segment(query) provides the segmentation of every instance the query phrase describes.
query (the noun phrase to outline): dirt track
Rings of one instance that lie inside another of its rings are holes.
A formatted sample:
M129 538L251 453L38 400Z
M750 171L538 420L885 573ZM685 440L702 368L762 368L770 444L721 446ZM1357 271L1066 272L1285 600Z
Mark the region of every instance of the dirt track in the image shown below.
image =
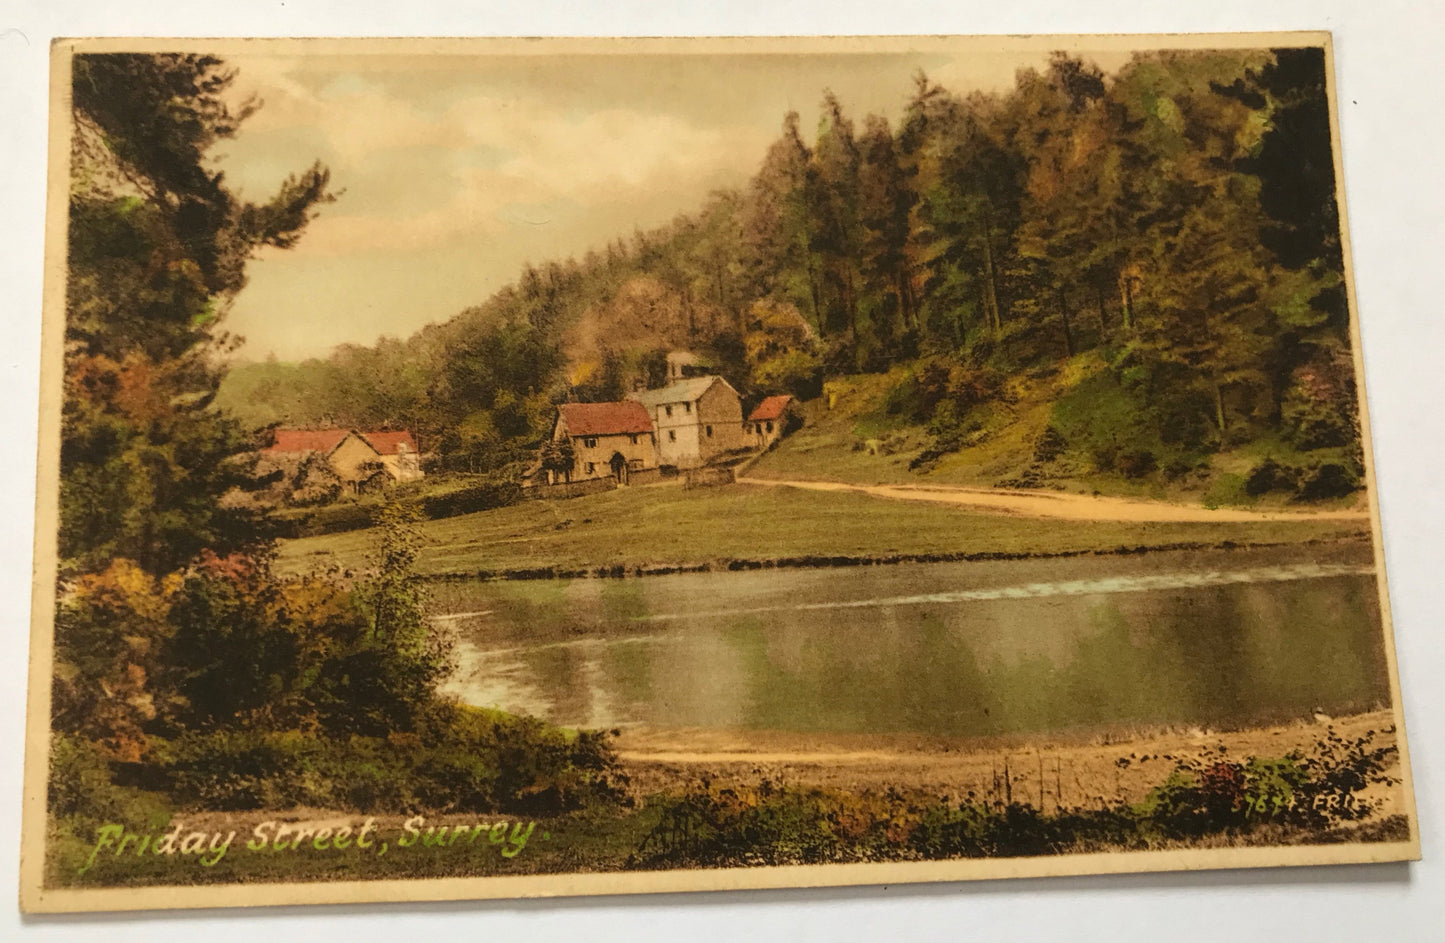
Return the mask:
M1034 517L1089 521L1166 522L1247 522L1320 520L1369 521L1368 511L1361 509L1340 509L1305 511L1257 511L1242 509L1217 509L1155 501L1042 491L911 485L857 485L838 482L744 477L736 479L743 484L792 487L820 491L850 491L883 498L932 502L962 506L986 512Z

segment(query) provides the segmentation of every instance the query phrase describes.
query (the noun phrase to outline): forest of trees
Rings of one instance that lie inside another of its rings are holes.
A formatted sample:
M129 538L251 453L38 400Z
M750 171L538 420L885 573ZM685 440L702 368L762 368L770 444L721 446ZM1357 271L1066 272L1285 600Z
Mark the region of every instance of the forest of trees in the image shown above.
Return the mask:
M397 425L417 431L444 466L488 471L517 461L545 434L555 401L613 397L671 345L698 350L749 398L782 391L815 397L825 379L913 364L901 419L931 427L944 450L971 408L1002 395L1008 379L1087 354L1099 361L1073 397L1102 408L1064 431L1105 470L1140 473L1197 466L1211 453L1265 437L1292 449L1353 449L1358 435L1322 49L1140 54L1111 77L1085 61L1056 53L1045 70L1025 69L1009 93L954 95L921 74L898 125L873 114L856 123L828 92L811 140L792 113L745 190L716 193L699 211L577 259L528 266L518 281L479 306L403 341L341 347L325 360L244 365L233 371L221 400L251 423ZM1335 469L1335 490L1349 487L1357 468ZM1121 462L1112 443L1134 444L1134 457Z

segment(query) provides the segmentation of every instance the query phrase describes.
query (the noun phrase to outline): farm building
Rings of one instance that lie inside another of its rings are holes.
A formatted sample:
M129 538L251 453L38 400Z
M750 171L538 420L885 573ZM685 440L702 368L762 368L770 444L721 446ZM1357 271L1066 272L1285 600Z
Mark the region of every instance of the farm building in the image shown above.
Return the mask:
M749 414L744 424L744 439L748 446L765 450L782 436L795 408L793 397L788 395L777 395L765 398Z

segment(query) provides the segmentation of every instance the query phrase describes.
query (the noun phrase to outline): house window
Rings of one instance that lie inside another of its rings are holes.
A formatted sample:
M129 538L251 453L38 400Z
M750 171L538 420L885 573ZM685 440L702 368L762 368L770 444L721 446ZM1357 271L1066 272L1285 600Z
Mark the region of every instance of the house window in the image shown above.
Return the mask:
M684 406L685 412L690 413L691 411L691 402L687 402L683 404Z
M676 430L669 430L669 442L676 442Z
M589 449L596 448L597 444L596 438L589 437L584 439L584 446Z
M713 428L710 424L705 427L706 436L710 438L713 436Z
M638 438L636 434L630 434L630 440L631 444L637 444Z
M668 417L672 416L672 405L665 405L664 407L665 413Z
M591 462L587 462L585 468L586 474L590 475L594 474L595 468L595 463Z
M766 431L772 434L774 426L772 421L766 422Z

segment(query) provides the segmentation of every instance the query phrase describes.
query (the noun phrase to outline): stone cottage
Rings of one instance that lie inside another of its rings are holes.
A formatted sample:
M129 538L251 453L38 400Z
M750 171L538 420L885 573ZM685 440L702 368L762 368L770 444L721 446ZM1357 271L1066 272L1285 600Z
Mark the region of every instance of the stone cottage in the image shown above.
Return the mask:
M570 472L549 469L549 483L611 477L626 485L634 473L656 468L658 464L653 425L647 410L639 403L630 401L590 403L566 403L558 406L552 434L553 443L570 443L574 458Z

